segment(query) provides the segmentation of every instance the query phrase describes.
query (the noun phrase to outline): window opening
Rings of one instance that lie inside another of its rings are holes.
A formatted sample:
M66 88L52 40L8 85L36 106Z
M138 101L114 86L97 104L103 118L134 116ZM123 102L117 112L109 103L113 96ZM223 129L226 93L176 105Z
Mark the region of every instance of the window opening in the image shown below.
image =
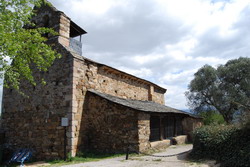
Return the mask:
M165 124L164 130L165 128L165 138L169 138L174 136L174 128L175 130L174 126L175 128L174 121L175 123L174 118L175 117L165 117L164 126Z
M43 18L43 27L48 28L49 28L49 16L47 15L46 14ZM43 34L43 36L48 38L49 34L50 33L47 33Z
M183 131L182 122L182 118L178 117L176 119L176 131L177 135L183 135Z
M155 141L160 140L160 117L158 116L151 116L150 119L150 141Z

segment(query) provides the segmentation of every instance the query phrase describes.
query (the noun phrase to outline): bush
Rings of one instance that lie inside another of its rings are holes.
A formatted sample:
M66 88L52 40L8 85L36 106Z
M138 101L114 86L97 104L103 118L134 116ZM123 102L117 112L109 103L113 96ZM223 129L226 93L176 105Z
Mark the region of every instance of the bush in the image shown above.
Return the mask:
M199 113L199 114L203 119L204 126L205 125L211 125L224 124L226 123L222 115L219 113L213 110L208 110L210 111L204 111Z
M236 166L234 167L241 166L239 167L246 166L250 166L250 126L246 125L243 127L239 127L231 125L223 126L224 125L216 126L204 126L198 129L194 133L194 143L193 150L191 153L191 158L198 159L214 159L220 162L222 166Z

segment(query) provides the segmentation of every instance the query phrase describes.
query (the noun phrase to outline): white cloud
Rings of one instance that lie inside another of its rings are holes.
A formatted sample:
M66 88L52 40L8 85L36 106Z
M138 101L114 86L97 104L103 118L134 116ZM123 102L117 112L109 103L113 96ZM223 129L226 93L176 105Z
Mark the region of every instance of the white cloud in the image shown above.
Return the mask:
M138 77L148 77L152 76L153 73L152 72L150 69L143 68L135 70L124 67L120 67L119 69L130 74L134 75Z
M184 95L185 91L186 91L186 87L182 87L170 85L165 85L169 87L168 88L166 95L165 93L165 98L166 104L171 104L171 107L181 109L186 109L189 107L186 104L186 99Z
M143 56L145 55L134 56L132 61L136 61L135 62L140 64L141 65L152 62L153 61L157 60L164 57L164 55L160 54L149 54L151 55L147 55Z
M185 1L181 0L149 0L145 1L137 0L73 0L69 1L63 0L50 0L58 9L63 11L73 20L89 33L83 37L83 56L106 64L156 83L167 88L166 101L167 105L181 109L186 108L186 99L183 94L187 90L187 86L197 69L206 64L216 66L219 64L223 64L230 59L241 57L239 56L250 57L249 43L250 39L250 0L189 0Z
M167 73L161 78L159 79L163 82L167 84L165 85L187 85L193 78L193 76L192 75L199 69L191 69L193 70L178 71L171 73Z

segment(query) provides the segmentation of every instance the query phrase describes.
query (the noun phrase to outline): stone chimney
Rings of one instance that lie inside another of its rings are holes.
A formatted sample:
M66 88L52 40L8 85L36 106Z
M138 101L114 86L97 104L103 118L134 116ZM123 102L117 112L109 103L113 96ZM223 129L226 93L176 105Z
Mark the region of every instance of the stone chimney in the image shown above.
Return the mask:
M154 86L153 85L149 85L148 95L148 99L149 101L153 101L154 95Z

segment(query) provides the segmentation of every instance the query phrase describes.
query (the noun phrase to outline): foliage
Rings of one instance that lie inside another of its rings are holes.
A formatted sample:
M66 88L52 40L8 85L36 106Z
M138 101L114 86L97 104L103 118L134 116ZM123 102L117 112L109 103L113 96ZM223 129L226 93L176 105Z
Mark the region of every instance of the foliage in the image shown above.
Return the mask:
M250 108L250 62L250 58L241 58L237 59L228 61L225 65L220 65L217 69L212 67L213 66L206 65L199 69L195 74L195 78L190 82L186 96L189 102L188 103L190 107L194 109L194 111L199 112L205 109L210 110L215 110L219 112L228 123L232 121L234 116L236 112L239 113L249 112Z
M46 28L35 28L35 26L30 20L34 13L32 9L34 5L38 6L47 1L40 0L0 0L0 63L0 67L1 79L4 75L5 81L4 85L7 87L11 87L18 90L21 79L25 79L34 85L37 85L32 74L34 68L40 71L47 71L52 64L55 58L61 57L45 43L47 39L41 35L48 33L55 34L53 30ZM32 28L23 28L28 25Z
M225 126L220 126L204 126L195 130L194 134L194 138L193 149L191 153L191 157L195 159L214 159L221 162L221 166L250 166L250 125L245 125L244 127L230 126L229 125Z
M208 111L200 112L199 114L203 119L204 126L205 125L213 125L224 124L225 122L225 121L221 114L216 111L212 110L210 110Z

